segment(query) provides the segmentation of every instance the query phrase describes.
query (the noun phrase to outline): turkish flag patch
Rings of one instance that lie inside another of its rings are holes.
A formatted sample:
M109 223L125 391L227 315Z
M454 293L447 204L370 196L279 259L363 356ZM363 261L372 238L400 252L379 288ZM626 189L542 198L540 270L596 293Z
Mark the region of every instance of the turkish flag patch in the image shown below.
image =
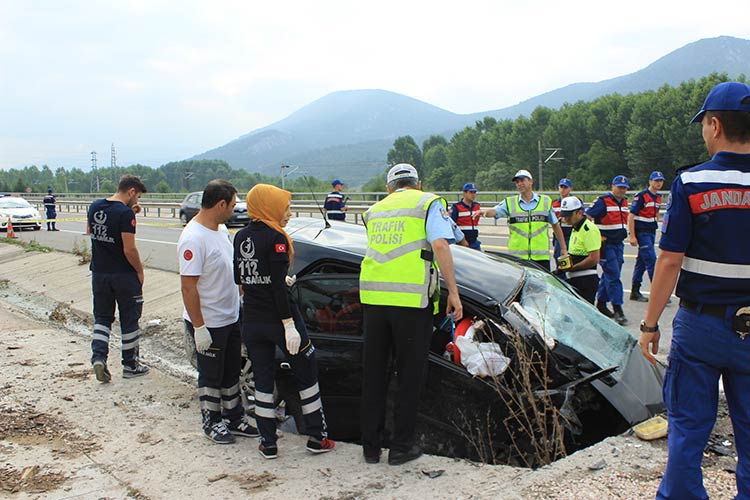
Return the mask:
M286 253L286 245L284 244L275 244L275 253Z
M183 256L185 260L189 261L192 259L193 255L192 251L188 249L184 251Z

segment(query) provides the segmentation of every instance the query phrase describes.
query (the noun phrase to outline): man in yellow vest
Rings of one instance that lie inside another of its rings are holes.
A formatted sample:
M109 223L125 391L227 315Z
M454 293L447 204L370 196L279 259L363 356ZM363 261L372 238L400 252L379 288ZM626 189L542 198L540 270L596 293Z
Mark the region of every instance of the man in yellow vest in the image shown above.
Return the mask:
M558 220L553 211L551 197L533 192L533 179L529 171L521 169L512 178L520 194L505 199L493 208L475 213L475 217L481 216L498 218L507 216L509 229L508 253L521 259L533 261L545 270L550 270L550 262L548 225L552 226L553 232L561 250L561 256L567 256L567 246Z
M449 244L456 240L445 200L435 194L422 192L416 169L411 164L401 163L392 167L387 174L387 197L371 207L363 216L367 230L368 248L361 265L360 282L360 300L363 305L364 327L363 378L361 421L363 452L366 463L378 463L384 441L386 400L391 353L398 377L394 416L394 426L389 445L388 464L399 465L418 458L423 452L414 444L417 407L425 373L433 325L433 315L437 313L440 290L438 265L448 291L446 315L452 314L455 322L462 318L462 308L456 284Z

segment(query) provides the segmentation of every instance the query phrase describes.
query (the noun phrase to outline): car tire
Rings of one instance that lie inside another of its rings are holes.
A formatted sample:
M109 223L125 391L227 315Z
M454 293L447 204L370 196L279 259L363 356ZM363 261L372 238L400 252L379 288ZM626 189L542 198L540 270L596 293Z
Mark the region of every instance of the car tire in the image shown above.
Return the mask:
M187 225L187 224L189 221L186 213L181 211L179 215L180 220L183 225Z

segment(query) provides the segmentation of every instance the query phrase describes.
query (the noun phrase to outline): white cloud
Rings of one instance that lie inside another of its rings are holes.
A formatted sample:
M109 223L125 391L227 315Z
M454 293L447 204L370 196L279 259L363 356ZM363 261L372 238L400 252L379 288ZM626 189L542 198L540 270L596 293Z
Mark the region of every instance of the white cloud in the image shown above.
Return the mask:
M139 152L168 150L180 158L195 154L280 119L327 92L356 88L384 88L461 113L501 108L574 82L603 80L636 71L673 50L701 38L725 35L750 38L745 16L746 0L727 0L716 8L728 13L721 25L705 23L705 2L669 0L662 2L640 0L608 5L591 0L562 2L548 0L514 1L469 0L465 2L384 0L375 2L289 0L285 2L126 0L112 2L39 0L28 2L0 0L0 145L0 168L35 161L40 150L56 159L80 148L68 145L117 143ZM132 161L150 162L147 152Z

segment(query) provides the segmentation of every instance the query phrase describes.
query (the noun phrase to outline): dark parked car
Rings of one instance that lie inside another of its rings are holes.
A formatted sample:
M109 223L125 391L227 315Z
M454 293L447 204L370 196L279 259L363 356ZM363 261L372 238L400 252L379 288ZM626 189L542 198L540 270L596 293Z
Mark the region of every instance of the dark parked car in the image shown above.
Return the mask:
M568 453L625 431L629 427L664 410L661 389L663 369L649 365L641 355L634 336L604 316L559 279L537 267L505 255L484 253L453 245L455 271L465 317L481 319L487 326L482 340L498 342L511 364L498 378L475 378L446 352L452 334L443 317L447 293L443 287L439 314L436 318L426 380L418 410L418 442L427 453L523 465L540 465L522 419L530 420L535 433L555 419ZM356 441L359 437L362 354L362 307L359 301L358 279L360 263L367 245L364 227L333 221L328 229L320 219L296 218L286 228L295 243L293 270L298 279L291 291L316 347L320 388L331 438ZM301 428L299 401L288 366L279 350L277 393ZM247 364L241 383L246 393L252 387ZM534 368L524 389L523 375L530 372ZM526 398L513 398L526 389Z
M202 198L202 191L189 193L181 204L179 212L180 219L183 225L187 224L200 210ZM231 218L227 221L226 225L247 225L250 221L247 211L245 200L237 199Z

